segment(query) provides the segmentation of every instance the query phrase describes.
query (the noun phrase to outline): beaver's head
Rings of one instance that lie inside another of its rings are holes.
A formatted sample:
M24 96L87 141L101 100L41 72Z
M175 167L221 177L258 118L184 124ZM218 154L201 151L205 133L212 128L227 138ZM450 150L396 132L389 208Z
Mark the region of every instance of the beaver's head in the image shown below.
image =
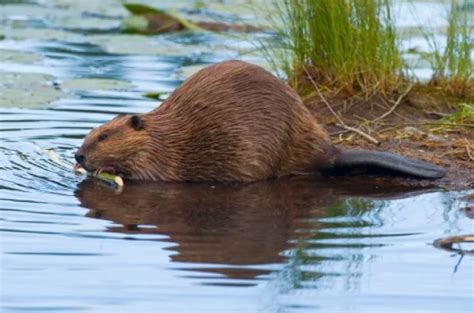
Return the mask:
M82 145L75 155L76 161L85 169L90 172L99 171L105 171L126 177L130 177L133 165L146 145L149 137L143 118L137 115L129 116L121 115L103 125L93 129L87 136Z

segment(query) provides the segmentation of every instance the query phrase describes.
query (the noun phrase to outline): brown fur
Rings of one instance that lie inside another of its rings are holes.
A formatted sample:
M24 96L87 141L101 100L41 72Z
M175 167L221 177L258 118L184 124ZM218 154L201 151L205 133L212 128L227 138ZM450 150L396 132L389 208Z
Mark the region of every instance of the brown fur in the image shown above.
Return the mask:
M210 66L198 72L178 87L162 105L150 112L140 115L140 125L134 130L130 116L119 117L91 131L78 153L85 156L82 166L91 171L101 167L131 179L175 181L253 181L295 174L309 174L332 167L339 151L331 144L327 134L304 105L298 95L282 81L258 66L238 61L227 61ZM106 133L108 138L99 142L98 137Z

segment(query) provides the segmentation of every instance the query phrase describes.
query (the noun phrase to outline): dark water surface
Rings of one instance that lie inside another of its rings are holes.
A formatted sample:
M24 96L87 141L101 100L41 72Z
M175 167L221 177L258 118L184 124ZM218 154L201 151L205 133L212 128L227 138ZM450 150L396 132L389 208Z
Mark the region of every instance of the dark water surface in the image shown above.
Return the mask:
M57 1L0 1L0 47L0 308L1 312L415 312L474 312L474 265L472 255L461 255L437 249L430 244L439 237L474 233L474 223L461 209L463 204L459 199L470 191L416 190L391 186L385 180L370 178L287 179L243 185L177 184L128 184L121 193L80 176L50 160L44 149L52 149L64 159L72 161L73 154L89 130L121 113L145 112L158 104L142 95L151 91L169 93L181 82L188 68L237 57L243 48L252 49L248 38L207 34L185 34L148 37L120 34L120 22L126 14L115 1ZM233 20L236 16L211 6L198 12L203 16L216 15ZM192 8L194 1L165 2L165 6ZM241 58L260 63L262 58L251 53Z

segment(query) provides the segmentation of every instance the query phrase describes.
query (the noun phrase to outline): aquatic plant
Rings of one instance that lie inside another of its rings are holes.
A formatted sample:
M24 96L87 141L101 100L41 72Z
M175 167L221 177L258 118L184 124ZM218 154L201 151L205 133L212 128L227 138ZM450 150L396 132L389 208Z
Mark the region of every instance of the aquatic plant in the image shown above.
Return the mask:
M474 31L468 10L463 8L467 8L469 1L465 0L461 6L457 0L451 0L450 11L448 17L448 24L446 32L446 40L444 50L440 45L433 34L426 30L422 32L433 51L428 58L431 64L433 70L433 74L430 84L443 87L448 91L457 96L461 97L474 98L474 71L471 57L473 53L474 43Z
M265 43L265 50L271 62L285 72L291 84L295 87L303 85L308 75L317 83L334 89L343 90L352 94L362 92L367 94L377 91L385 92L393 89L399 82L401 75L402 63L391 13L390 0L278 0L276 4L277 14L272 23L277 32L277 37Z
M136 3L124 3L124 7L132 14L124 20L123 25L124 31L129 33L150 34L156 34L186 30L199 30L200 28L195 24L180 17L176 14L171 13L142 4Z

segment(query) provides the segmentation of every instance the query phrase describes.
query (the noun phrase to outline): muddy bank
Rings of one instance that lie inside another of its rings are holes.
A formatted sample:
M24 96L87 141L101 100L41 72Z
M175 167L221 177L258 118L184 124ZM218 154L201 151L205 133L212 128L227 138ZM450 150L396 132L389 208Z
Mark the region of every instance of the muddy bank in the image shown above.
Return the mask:
M389 115L385 114L392 109L396 100L388 101L382 97L376 97L360 99L338 95L324 95L327 104L318 93L305 98L305 103L330 133L334 143L343 148L359 148L392 152L402 155L419 159L442 166L447 172L446 177L433 181L393 177L394 184L418 186L438 186L453 189L465 189L474 187L474 131L469 121L462 126L446 123L445 117L454 112L456 107L453 103L453 99L440 93L436 94L428 94L424 91L414 88L396 107ZM344 129L339 120L329 109L327 102L347 126L355 127L377 140L379 144L373 143L354 132Z

